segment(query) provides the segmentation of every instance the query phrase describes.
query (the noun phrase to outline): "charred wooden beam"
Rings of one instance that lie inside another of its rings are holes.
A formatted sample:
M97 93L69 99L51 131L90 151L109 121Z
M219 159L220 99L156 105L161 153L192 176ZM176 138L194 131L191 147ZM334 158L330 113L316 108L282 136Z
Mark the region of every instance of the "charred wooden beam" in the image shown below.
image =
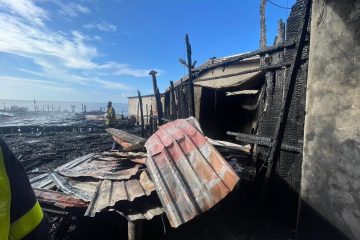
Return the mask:
M252 57L259 55L270 54L276 52L281 51L287 48L292 48L296 46L296 41L291 40L293 41L286 41L286 42L267 47L263 49L258 49L254 51L236 56L225 62L221 62L214 64L204 68L198 67L200 68L194 69L192 70L193 74L195 72L200 72L216 68L220 66L223 66L230 65L236 62Z
M171 101L172 109L171 114L173 119L177 119L178 117L178 108L176 104L175 91L173 81L170 81L170 87Z
M269 138L246 134L241 133L237 133L228 131L227 134L228 135L237 137L236 138L236 140L252 144L257 144L262 146L271 147L272 145L273 140ZM293 146L282 144L281 146L281 150L292 152L296 152L301 153L303 148L301 147L303 146Z
M257 68L247 70L234 73L230 74L212 77L198 79L194 80L195 83L204 81L220 79L230 77L232 77L245 74L257 72L268 70L274 70L289 66L291 65L291 62L284 62L282 63L274 64Z

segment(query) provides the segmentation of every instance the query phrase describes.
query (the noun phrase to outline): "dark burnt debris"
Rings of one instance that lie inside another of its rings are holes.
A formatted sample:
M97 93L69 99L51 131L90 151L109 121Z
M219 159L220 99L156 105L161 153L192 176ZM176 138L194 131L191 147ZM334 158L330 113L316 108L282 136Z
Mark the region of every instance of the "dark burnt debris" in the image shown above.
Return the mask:
M293 239L297 238L300 210L299 201L303 155L306 88L309 62L311 0L297 0L286 23L279 21L278 34L272 46L261 45L260 49L227 57L213 58L198 67L192 63L190 39L186 34L187 61L181 60L188 68L188 74L177 81L171 82L165 92L159 92L155 70L149 73L154 89L154 95L137 95L128 99L129 117L122 119L117 125L107 129L96 117L91 120L84 120L84 115L68 119L60 124L15 126L0 127L0 134L7 141L26 169L39 202L49 217L51 225L50 239L268 239Z

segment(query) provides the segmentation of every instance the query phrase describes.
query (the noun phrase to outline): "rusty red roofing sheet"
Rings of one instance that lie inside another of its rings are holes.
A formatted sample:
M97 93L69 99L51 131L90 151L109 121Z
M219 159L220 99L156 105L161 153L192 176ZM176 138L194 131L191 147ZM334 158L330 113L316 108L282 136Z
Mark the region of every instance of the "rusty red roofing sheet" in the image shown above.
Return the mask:
M208 210L226 196L235 186L239 179L238 175L234 171L219 153L205 138L198 130L185 120L180 119L161 126L156 133L149 138L145 145L148 152L148 159L146 164L155 184L157 192L162 203L170 223L172 227L176 227L192 219L196 216Z
M85 202L81 200L65 194L64 193L50 190L42 189L36 189L35 187L34 191L37 198L40 204L55 206L61 209L76 208L87 208L88 204Z
M112 134L113 139L118 143L124 148L123 151L132 151L142 149L144 145L145 141L145 139L129 133L118 129L112 128L107 128L106 130L111 136Z

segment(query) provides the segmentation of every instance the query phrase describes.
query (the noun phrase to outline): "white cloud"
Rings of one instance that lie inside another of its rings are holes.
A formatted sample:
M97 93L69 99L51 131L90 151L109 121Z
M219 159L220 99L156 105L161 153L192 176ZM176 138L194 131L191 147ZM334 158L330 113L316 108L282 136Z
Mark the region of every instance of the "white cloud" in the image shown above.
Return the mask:
M37 89L38 91L49 90L55 90L59 92L66 93L74 93L75 91L73 88L67 87L55 82L47 80L42 80L27 78L23 78L7 76L0 76L1 87L5 87L5 85L9 86L13 88L11 92L16 92L20 90L22 88L25 90L29 90L28 87L31 87Z
M84 36L78 32L74 32L70 35L67 35L57 32L50 31L43 28L36 28L29 25L20 19L10 15L0 13L0 51L14 54L31 58L37 61L37 63L46 62L45 57L58 58L61 62L64 65L71 68L90 68L95 66L91 59L98 55L96 48L89 46L84 43Z
M80 14L87 14L91 12L89 8L85 6L78 3L70 2L60 2L62 1L53 0L53 1L57 6L58 4L60 14L64 15L65 16L73 18L78 16Z
M24 19L31 23L34 23L40 25L44 25L43 20L48 19L48 13L43 9L35 5L33 1L29 0L0 0L0 9L1 9L8 12L12 14L17 14L23 18Z
M105 21L103 21L99 23L89 24L84 25L84 28L89 29L95 29L95 28L101 31L113 32L117 31L117 26L116 26Z
M124 64L113 62L109 62L98 67L100 70L109 70L107 73L111 74L112 75L128 75L138 77L148 77L151 70L149 69L135 69L131 68L128 64ZM106 71L105 72L105 76L106 74L106 73Z
M24 78L1 76L1 68L0 71L0 80L3 84L0 88L2 95L6 85L8 89L15 89L16 84L29 88L32 85L31 89L38 89L65 92L69 93L74 90L68 87L73 84L92 86L99 87L106 89L114 89L130 92L132 88L120 82L116 82L109 80L109 76L119 76L124 75L136 77L148 77L149 69L142 69L134 68L128 64L124 64L115 62L108 62L100 63L96 61L98 57L102 55L95 46L90 44L95 42L92 40L100 41L102 37L96 36L90 37L78 31L61 32L50 29L46 26L44 20L48 19L48 13L43 9L35 5L33 0L0 0L0 52L21 56L32 60L41 69L37 71L22 68L18 70L33 77ZM111 31L116 30L116 26L103 22L104 24L96 25L96 28L104 30L106 29ZM80 11L86 12L86 9L76 8ZM34 22L28 21L35 18ZM21 92L26 95L26 90ZM25 4L20 6L19 2Z
M101 84L102 87L104 88L111 89L126 90L130 89L127 86L121 83L117 82L113 82L107 81L96 79L91 79L91 81Z

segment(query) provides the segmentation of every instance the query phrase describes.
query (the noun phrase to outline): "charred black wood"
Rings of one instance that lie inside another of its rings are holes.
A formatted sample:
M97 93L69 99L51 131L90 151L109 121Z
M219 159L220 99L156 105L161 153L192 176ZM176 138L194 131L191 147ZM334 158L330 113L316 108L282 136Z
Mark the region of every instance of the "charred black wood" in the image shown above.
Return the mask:
M291 65L291 62L284 62L282 63L274 64L261 67L253 69L243 71L235 73L224 75L213 77L203 78L194 80L195 83L204 81L220 79L230 77L246 74L251 73L263 71L268 70L274 70L289 66Z
M167 122L171 122L172 120L164 118L162 118L162 121Z
M253 144L257 144L262 146L271 147L272 145L273 140L269 138L246 134L241 133L237 133L228 131L227 134L228 135L232 136L236 136L236 140L239 141L248 143ZM283 144L281 146L281 150L292 152L296 152L301 153L303 149L302 146L291 146Z
M152 76L153 85L155 98L156 100L156 104L158 116L159 125L161 125L163 124L161 119L163 118L163 112L161 100L159 89L158 89L156 76L157 72L153 70L148 74Z
M140 110L141 126L141 135L143 138L145 134L144 133L144 122L143 107L141 93L138 89L138 95Z
M176 93L178 101L178 116L179 118L183 118L184 117L183 108L183 103L181 93L181 87L177 87L176 89Z
M287 81L285 81L285 94L283 103L281 109L279 119L277 123L274 137L274 141L272 143L271 150L269 155L268 162L269 166L265 176L265 186L273 171L276 167L278 156L281 146L286 120L288 116L289 111L289 107L296 80L297 75L301 64L302 50L304 45L305 39L307 32L307 28L309 19L310 9L311 0L305 0L304 5L303 19L302 28L299 33L296 48L294 60L290 68Z
M176 102L175 91L173 81L170 81L170 86L171 102L171 115L172 119L177 119L178 117L178 108L176 104Z
M251 52L239 55L228 60L228 61L216 63L217 64L211 64L210 66L201 68L201 67L192 70L192 72L196 72L198 73L203 71L213 69L222 66L230 65L236 62L243 60L247 58L254 57L254 56L268 54L276 52L281 51L288 48L292 48L296 46L296 41L290 40L292 41L286 41L282 43L267 47L263 49L259 49Z
M153 132L153 128L154 130L153 125L153 117L152 119L153 115L152 105L150 105L150 133L152 136Z
M193 76L192 69L192 55L191 46L189 40L188 34L186 34L185 38L187 54L187 58L188 74L189 78L188 85L188 100L189 116L194 116L195 112L194 95Z

